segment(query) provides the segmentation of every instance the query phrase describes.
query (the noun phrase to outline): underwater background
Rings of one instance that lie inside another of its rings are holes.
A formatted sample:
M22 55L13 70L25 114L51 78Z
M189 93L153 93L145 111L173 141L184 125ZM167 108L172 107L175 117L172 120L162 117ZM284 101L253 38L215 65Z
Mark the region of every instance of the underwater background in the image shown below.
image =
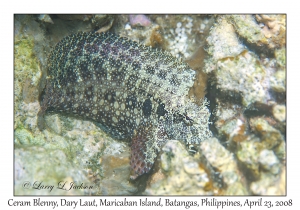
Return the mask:
M15 195L285 195L286 181L286 15L111 15L39 15L14 15L14 179ZM151 47L169 52L175 57L181 59L197 72L197 84L191 88L188 94L200 99L206 97L209 102L210 117L212 137L190 148L175 139L168 141L163 147L152 170L135 181L130 181L130 143L111 138L93 122L74 117L50 113L45 115L45 129L41 131L39 125L40 96L43 90L47 76L47 58L54 46L65 36L82 31L110 32ZM57 188L38 190L32 188L53 185L60 183L73 183L85 189L61 190ZM26 181L31 181L30 186L28 190L21 185Z

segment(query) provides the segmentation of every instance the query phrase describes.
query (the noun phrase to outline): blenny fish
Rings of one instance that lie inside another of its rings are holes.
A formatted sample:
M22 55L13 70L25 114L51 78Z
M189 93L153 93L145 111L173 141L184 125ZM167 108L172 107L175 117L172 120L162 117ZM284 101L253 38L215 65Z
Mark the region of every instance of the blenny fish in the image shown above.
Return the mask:
M199 106L195 103L193 98L188 97L188 90L193 86L195 78L195 71L189 68L188 65L173 57L170 53L148 47L122 37L109 33L82 32L64 37L54 48L48 57L47 71L48 75L45 88L40 101L41 107L40 114L50 111L60 112L77 116L94 121L105 131L117 139L131 139L131 158L130 163L132 171L132 179L149 172L153 165L160 149L165 142L170 139L182 140L187 144L198 144L203 140L211 136L209 128L209 111L206 106L208 102L204 99Z

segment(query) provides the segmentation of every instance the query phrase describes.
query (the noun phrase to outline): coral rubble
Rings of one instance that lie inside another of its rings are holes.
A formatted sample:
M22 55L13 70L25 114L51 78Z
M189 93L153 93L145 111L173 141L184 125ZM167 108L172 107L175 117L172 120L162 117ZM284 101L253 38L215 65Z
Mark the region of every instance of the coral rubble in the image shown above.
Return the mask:
M14 40L14 141L15 169L14 186L16 195L285 195L286 173L286 47L286 15L160 15L156 14L148 15L44 15L15 15ZM53 46L64 37L80 31L85 32L96 31L100 33L108 31L157 49L167 51L188 64L193 69L197 78L187 96L195 103L201 102L203 97L207 97L210 103L208 108L211 114L209 128L214 136L197 144L189 143L185 145L173 136L170 141L163 145L152 170L135 181L130 181L130 143L110 137L94 122L59 113L47 114L42 119L38 114L41 108L40 99L47 76L47 58ZM35 190L22 188L23 181L42 180L45 187L57 182L80 183L94 187L90 189L65 191L54 189Z

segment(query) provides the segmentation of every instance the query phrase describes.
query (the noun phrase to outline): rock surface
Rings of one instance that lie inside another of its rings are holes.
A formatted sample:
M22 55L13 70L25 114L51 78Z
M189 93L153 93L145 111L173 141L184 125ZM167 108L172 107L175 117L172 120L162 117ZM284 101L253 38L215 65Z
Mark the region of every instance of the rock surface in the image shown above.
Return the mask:
M136 27L130 22L129 15L96 15L75 17L61 17L54 15L16 15L14 31L14 141L15 169L14 186L16 195L285 195L286 175L286 39L286 15L146 15L151 23ZM38 115L40 108L39 97L45 84L47 56L53 46L65 36L77 31L109 31L155 48L168 51L176 57L185 59L194 70L202 72L207 81L198 79L195 83L190 95L199 99L206 94L210 102L211 120L210 128L214 137L204 141L199 145L184 145L175 139L167 142L163 148L152 171L138 180L130 182L130 144L125 141L119 141L110 137L92 122L58 114L49 114L45 117L44 130L40 131L39 127L42 123ZM45 186L56 185L61 181L69 183L74 182L94 187L89 190L74 190L68 191L56 189L26 189L21 186L26 181L33 183L40 180Z

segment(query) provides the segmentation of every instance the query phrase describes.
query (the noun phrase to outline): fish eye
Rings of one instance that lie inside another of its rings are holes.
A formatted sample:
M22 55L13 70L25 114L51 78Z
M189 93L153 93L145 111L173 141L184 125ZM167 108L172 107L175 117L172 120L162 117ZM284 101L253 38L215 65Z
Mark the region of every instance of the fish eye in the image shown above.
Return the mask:
M184 114L184 120L187 125L192 125L194 122L195 121L186 114Z

